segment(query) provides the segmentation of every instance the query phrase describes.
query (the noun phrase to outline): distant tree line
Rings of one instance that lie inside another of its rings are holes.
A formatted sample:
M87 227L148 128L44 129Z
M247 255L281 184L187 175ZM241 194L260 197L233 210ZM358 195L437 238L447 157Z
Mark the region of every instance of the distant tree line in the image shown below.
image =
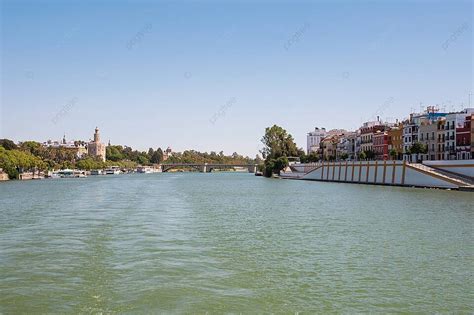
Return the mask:
M165 163L205 163L228 164L249 164L260 163L261 159L257 156L253 159L246 156L245 157L235 152L231 155L225 155L222 150L217 154L214 150L209 153L205 152L200 152L193 150L186 150L182 152L177 152L173 153Z
M130 146L112 145L106 147L106 162L102 161L100 158L91 156L85 154L80 157L77 156L77 150L63 147L47 147L35 141L26 141L17 145L12 140L6 139L0 139L0 166L12 179L17 178L20 172L36 170L41 171L74 168L86 170L101 169L113 166L130 169L137 167L137 165L150 165L164 163L164 154L161 148L155 150L151 148L147 151L143 151L133 150ZM181 153L176 152L165 162L178 163L225 163L229 164L258 163L258 159L251 159L235 153L229 156L224 155L222 151L218 154L216 152L204 153L192 150L188 150Z

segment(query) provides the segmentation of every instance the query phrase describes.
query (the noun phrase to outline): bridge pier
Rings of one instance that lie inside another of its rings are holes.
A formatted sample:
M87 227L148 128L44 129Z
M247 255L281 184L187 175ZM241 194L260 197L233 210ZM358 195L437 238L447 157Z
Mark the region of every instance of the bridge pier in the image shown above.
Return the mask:
M255 165L249 165L248 168L248 172L251 173L257 173L257 164L253 164Z

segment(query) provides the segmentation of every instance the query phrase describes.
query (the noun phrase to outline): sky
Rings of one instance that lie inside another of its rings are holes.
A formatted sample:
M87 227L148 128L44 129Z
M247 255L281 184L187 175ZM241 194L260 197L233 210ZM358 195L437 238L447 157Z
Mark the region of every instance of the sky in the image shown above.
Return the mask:
M305 148L307 133L316 127L354 129L377 116L390 121L407 117L409 113L429 105L438 105L449 112L469 106L469 95L473 90L473 38L472 33L473 1L126 1L1 1L1 75L0 136L14 141L60 139L66 134L67 139L90 140L97 125L104 142L131 146L140 150L169 146L175 151L187 150L236 152L253 157L262 146L260 142L266 127L277 123L291 133L299 146Z

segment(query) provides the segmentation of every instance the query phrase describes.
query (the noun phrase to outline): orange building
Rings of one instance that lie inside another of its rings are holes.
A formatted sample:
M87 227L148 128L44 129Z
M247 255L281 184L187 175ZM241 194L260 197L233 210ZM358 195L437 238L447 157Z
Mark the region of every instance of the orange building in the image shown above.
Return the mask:
M388 131L388 146L389 154L392 149L394 149L397 153L396 159L402 159L403 155L403 126L401 123L396 126L391 128ZM391 155L390 158L392 158Z

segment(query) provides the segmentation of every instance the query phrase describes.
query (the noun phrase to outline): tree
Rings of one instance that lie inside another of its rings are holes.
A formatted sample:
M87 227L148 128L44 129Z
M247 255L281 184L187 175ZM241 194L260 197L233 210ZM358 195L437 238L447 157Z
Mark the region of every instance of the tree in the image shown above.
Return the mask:
M149 159L151 159L152 155L153 157L154 152L153 148L149 148L148 153L147 154Z
M42 170L46 168L46 163L41 159L31 154L31 153L13 149L14 150L7 150L2 146L0 146L0 167L8 174L11 179L18 178L18 174L24 171L28 171L38 169Z
M107 146L106 149L106 156L107 160L116 161L118 161L124 159L123 148L120 146Z
M390 157L391 155L392 160L395 160L397 158L398 154L398 152L394 149L392 148L389 153Z
M154 151L154 152L150 159L150 162L156 164L160 164L162 162L163 158L163 154L160 148L158 150Z
M144 152L137 157L137 162L141 165L148 165L150 162L148 158L146 153Z
M268 127L265 130L265 134L260 141L264 144L264 148L260 151L265 159L265 170L264 172L265 176L270 177L274 173L279 174L281 170L285 168L288 164L288 157L293 157L298 156L298 149L292 137L286 130L279 126L275 125Z
M274 163L274 167L273 172L278 174L279 175L280 175L280 171L286 168L289 164L288 158L286 156L282 156L282 157L277 158Z
M367 150L369 151L364 151L365 154L367 159L369 160L373 160L375 157L375 152L371 151L373 150Z
M17 149L17 145L11 140L7 139L0 139L0 146L4 147L6 150L10 150Z
M419 158L419 154L426 154L428 150L427 146L419 142L416 142L412 144L409 149L410 154L414 154L416 155L416 159L418 162Z
M410 148L411 155L412 154L426 154L427 152L427 146L419 142L414 142Z
M360 152L359 155L359 160L365 160L367 157L366 153L364 152Z
M75 166L79 169L85 170L100 169L105 168L105 164L103 161L96 157L92 157L88 156L78 161L77 162Z
M279 126L266 127L265 134L261 140L265 147L260 151L265 159L269 157L272 158L277 158L283 156L289 157L298 155L298 149L291 135L287 133L287 131Z

